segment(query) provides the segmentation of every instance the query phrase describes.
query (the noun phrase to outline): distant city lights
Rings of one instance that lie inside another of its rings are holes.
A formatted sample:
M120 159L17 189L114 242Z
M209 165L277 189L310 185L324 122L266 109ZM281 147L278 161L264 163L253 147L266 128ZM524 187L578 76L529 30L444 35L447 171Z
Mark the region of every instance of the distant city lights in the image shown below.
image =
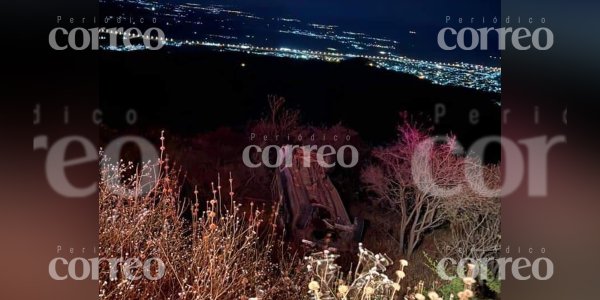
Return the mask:
M337 25L327 24L306 23L296 18L282 17L265 19L231 7L212 4L199 4L193 3L177 4L146 0L99 0L103 3L132 3L132 9L143 9L151 12L157 17L165 18L167 25L178 24L191 24L195 26L205 26L206 19L201 16L211 16L220 26L220 30L210 33L198 34L199 30L192 30L193 35L186 38L174 37L162 39L155 36L143 36L144 39L157 40L167 46L179 47L186 46L194 46L215 48L221 51L229 51L306 60L318 60L334 62L355 58L368 59L370 66L413 75L421 79L430 81L434 84L460 86L490 92L501 93L501 68L467 63L463 62L447 63L409 58L395 53L398 42L390 39L370 36L365 33L340 30ZM313 40L323 44L322 49L300 49L296 47L277 47L259 44L270 42L271 36L258 37L243 30L235 31L234 17L242 21L236 24L247 24L247 22L263 22L262 26L269 28L269 34L293 35L305 40L311 45ZM104 47L103 50L116 51L138 51L136 47ZM499 61L500 57L490 57L491 61ZM115 30L109 34L124 35ZM137 38L134 34L123 38ZM408 34L415 35L416 31L410 30ZM240 67L246 67L246 62L241 62ZM332 43L340 46L332 47Z

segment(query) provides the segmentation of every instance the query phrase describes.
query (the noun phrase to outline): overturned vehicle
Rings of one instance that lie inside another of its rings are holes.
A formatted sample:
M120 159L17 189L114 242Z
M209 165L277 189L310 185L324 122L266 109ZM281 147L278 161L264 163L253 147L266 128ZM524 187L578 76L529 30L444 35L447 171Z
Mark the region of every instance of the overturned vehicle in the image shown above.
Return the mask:
M277 169L275 179L275 191L282 203L280 207L279 220L281 224L286 230L286 235L292 239L311 246L336 251L347 251L354 248L355 243L361 240L365 223L356 217L352 223L338 192L327 175L325 170L317 161L316 157L317 153L307 148L287 145L281 148L281 157L289 158L289 163L283 164Z

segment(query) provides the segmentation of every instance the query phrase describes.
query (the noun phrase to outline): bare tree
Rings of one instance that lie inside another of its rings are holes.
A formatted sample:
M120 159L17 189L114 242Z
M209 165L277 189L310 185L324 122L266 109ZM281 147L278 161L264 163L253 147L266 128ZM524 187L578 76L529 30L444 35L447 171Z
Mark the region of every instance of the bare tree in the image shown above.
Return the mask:
M261 119L250 126L250 132L254 134L258 137L266 136L270 139L274 139L276 135L280 137L282 141L288 135L292 134L297 131L300 125L299 123L300 119L300 111L286 108L285 106L286 98L275 95L268 95L268 99L269 109L268 114ZM272 140L268 142L260 139L256 142L262 143L261 146L268 144L273 144Z
M501 242L500 229L501 222L500 213L500 199L497 197L490 197L484 196L474 193L467 193L462 195L463 201L456 202L446 207L447 212L450 222L450 234L446 238L436 242L437 249L440 254L445 257L453 257L457 259L466 258L481 259L485 257L496 257L500 249L500 240ZM499 166L490 166L480 167L487 188L500 186L500 173Z
M474 160L456 153L456 137L447 137L440 142L431 138L429 130L424 130L406 121L399 128L399 138L397 142L390 146L373 150L373 155L376 161L363 170L361 178L374 203L392 214L394 222L387 222L379 224L398 244L403 253L410 257L421 241L425 234L447 222L450 218L460 215L455 208L461 207L462 203L469 200L475 194L473 185L468 183L465 171L477 165ZM481 180L475 183L481 184ZM391 218L381 218L387 220Z

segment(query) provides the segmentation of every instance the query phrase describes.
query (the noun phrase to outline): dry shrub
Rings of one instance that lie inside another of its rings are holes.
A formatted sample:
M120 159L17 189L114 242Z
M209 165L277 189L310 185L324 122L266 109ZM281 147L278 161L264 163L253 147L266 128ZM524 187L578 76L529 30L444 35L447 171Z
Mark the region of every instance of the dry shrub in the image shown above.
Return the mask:
M102 160L99 202L100 226L100 257L104 259L119 258L124 259L117 266L115 278L110 277L110 265L105 259L100 265L99 295L101 299L246 299L255 297L263 299L293 298L306 293L300 262L296 255L277 237L274 219L277 215L267 216L263 209L251 205L244 207L237 203L233 189L233 179L229 178L227 187L222 187L220 177L208 193L207 201L201 200L201 193L196 190L191 201L181 196L181 173L173 167L165 156L164 137L160 137L163 142L159 162L147 162L138 167L132 163L112 162L106 157ZM159 280L152 280L147 277L160 277L160 265L156 259L146 269L124 261L130 258L136 258L143 262L149 258L160 259L164 264L164 272ZM191 220L183 216L191 209ZM135 278L127 278L127 270Z
M408 261L403 259L399 260L399 266L394 271L392 276L386 275L386 271L393 265L393 260L384 254L375 254L359 243L358 262L348 273L343 273L340 266L336 262L339 256L326 250L315 253L306 258L307 264L307 270L312 280L308 284L310 298L314 300L392 300L397 299L414 300L422 300L426 299L435 300L444 300L434 291L435 287L430 289L425 287L425 282L421 280L412 288L406 282ZM467 300L473 297L472 287L474 282L473 275L473 266L470 264L468 273L464 280L464 289L457 294L459 300ZM454 295L449 298L453 299Z

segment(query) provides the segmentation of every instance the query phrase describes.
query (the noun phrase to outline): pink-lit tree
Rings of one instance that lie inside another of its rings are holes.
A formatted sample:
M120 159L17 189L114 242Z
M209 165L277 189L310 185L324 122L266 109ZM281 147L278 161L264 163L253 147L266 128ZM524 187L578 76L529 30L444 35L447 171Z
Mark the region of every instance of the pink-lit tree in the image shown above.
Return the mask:
M375 149L372 153L375 161L363 170L361 178L373 203L391 213L393 217L383 218L380 226L398 245L403 254L410 257L422 240L425 234L451 220L463 215L459 211L467 203L487 200L488 196L477 192L482 186L493 187L497 182L495 173L488 172L476 159L458 154L455 136L433 139L430 130L422 129L406 120L399 128L399 137L397 142L390 146ZM477 180L467 180L469 174L483 175Z

